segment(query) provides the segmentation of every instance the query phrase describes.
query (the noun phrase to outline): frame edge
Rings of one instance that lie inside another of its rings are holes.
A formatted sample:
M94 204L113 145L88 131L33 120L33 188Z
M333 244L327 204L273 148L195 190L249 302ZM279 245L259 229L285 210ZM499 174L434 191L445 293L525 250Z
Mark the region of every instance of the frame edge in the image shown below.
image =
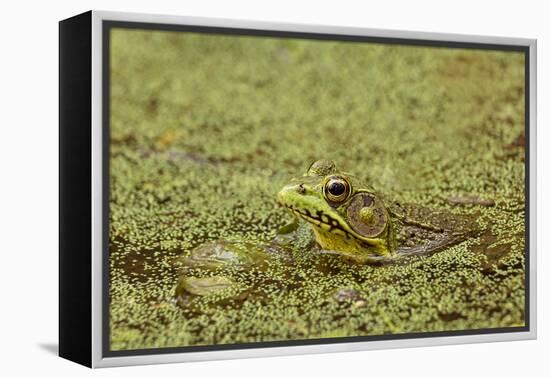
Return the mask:
M537 215L536 206L537 202L536 159L537 155L536 140L536 52L537 40L530 38L517 38L395 30L385 30L364 28L331 26L311 24L295 24L215 18L192 17L104 11L92 11L92 157L92 220L92 235L98 237L92 239L93 290L92 294L93 312L92 320L93 328L92 367L109 367L158 363L191 362L198 361L324 353L360 351L409 347L420 347L472 343L526 340L537 339L536 324L536 285ZM101 84L102 72L102 21L117 21L184 24L191 25L279 31L291 31L317 33L363 35L387 38L400 38L424 40L438 40L452 42L468 42L484 44L515 45L527 48L529 56L529 108L525 110L529 112L529 194L530 198L529 209L529 279L529 330L525 332L452 336L421 339L409 339L359 342L328 345L324 344L196 352L187 352L164 354L116 357L103 357L102 348L102 287L102 246L96 241L101 240L102 218L101 208L102 198L102 162L101 158L102 124L101 98L103 89Z
M90 232L91 215L89 183L91 179L90 172L91 167L90 160L91 145L90 140L91 123L90 119L92 78L90 74L91 42L91 12L87 12L59 22L59 356L80 364L91 367L90 351L92 342L91 337L91 305L90 298L92 290L91 276L92 271L88 261L91 255Z

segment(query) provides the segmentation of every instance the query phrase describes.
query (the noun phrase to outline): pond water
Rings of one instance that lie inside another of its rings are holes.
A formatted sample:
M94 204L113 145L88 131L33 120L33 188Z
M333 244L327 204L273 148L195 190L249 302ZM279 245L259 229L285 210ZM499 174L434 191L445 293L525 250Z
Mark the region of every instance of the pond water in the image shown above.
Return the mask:
M110 269L110 322L111 350L119 350L247 342L524 326L525 277L524 266L525 221L524 102L524 61L522 53L212 35L114 29L111 42ZM185 270L180 262L196 247L223 239L254 246L270 244L279 228L293 220L291 214L277 203L276 194L290 178L303 174L311 162L321 158L334 160L346 171L353 172L388 197L432 209L477 216L480 233L431 256L413 257L397 264L377 266L344 263L329 256L316 255L305 238L286 247L266 264L252 264L227 271L222 277L206 269ZM227 287L219 296L198 295L204 282ZM182 301L175 295L184 269L188 295Z

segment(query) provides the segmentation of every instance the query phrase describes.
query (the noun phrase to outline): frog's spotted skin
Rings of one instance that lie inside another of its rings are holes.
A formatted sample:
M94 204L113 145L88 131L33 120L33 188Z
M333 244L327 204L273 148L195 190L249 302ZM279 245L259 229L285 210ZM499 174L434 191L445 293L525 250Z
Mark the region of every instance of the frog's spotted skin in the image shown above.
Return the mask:
M360 262L390 261L400 256L426 254L438 251L464 240L476 230L476 225L471 218L450 214L438 213L417 206L386 203L379 194L356 178L344 172L340 172L332 161L320 160L312 164L305 175L292 180L278 192L278 201L296 215L310 224L313 230L317 244L326 252L340 254Z

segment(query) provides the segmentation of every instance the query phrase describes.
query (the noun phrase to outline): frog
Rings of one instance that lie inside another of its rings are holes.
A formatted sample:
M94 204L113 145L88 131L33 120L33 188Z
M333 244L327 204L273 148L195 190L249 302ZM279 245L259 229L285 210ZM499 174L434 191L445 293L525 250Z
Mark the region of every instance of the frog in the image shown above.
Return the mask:
M311 164L303 175L289 180L277 193L277 199L281 206L294 215L293 220L275 232L275 237L269 242L256 242L249 240L215 240L195 247L190 254L178 258L181 273L175 295L186 303L190 303L190 298L216 296L221 298L227 290L237 286L232 277L236 272L263 272L275 260L292 267L292 254L296 251L310 251L312 256L322 262L325 258L338 260L359 267L363 264L389 264L410 256L428 255L448 248L480 232L475 216L439 211L413 204L402 204L387 198L358 177L338 169L332 160L317 160ZM241 292L239 298L247 298L249 288Z
M312 230L319 253L336 255L357 263L386 263L398 260L406 256L421 255L428 255L448 248L478 234L480 230L475 216L439 211L413 204L404 204L387 198L355 175L339 170L333 160L317 160L311 164L304 175L291 179L277 194L278 202L299 219L307 223Z

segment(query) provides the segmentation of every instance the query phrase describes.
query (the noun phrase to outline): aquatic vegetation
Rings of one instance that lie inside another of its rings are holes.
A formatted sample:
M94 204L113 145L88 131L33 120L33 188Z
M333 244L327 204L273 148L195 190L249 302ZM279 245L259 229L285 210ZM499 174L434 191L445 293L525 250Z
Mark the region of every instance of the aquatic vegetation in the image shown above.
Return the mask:
M112 35L110 201L110 329L112 350L262 341L518 326L524 324L524 174L524 152L520 142L524 125L524 59L519 53L212 35L115 29ZM240 259L220 277L220 269L184 265L194 248L221 240L268 244L278 237L275 232L293 219L277 201L277 191L319 157L334 160L389 197L443 211L476 215L483 233L431 256L409 258L406 262L384 266L354 266L330 256L315 256L305 236L299 243L281 243L282 252L259 266ZM175 295L183 268L191 279L182 288L186 303L178 303Z

